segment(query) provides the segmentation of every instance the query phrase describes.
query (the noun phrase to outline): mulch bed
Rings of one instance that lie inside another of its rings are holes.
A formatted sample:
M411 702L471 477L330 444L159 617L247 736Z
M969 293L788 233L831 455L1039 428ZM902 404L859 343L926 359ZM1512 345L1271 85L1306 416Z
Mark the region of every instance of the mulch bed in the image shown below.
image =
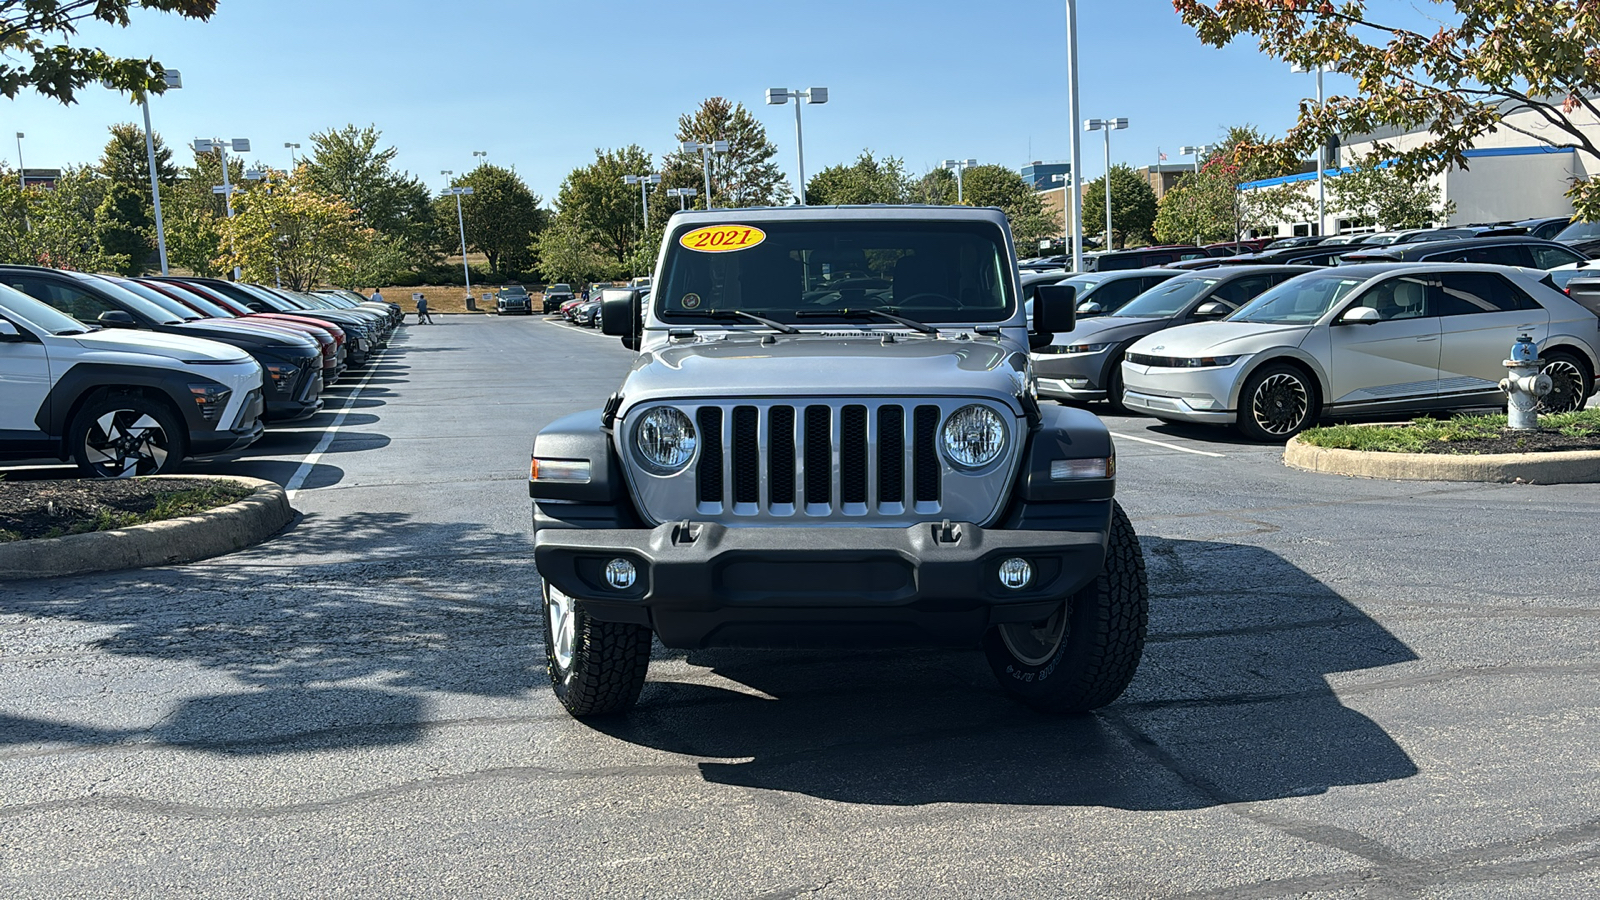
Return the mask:
M1475 455L1572 451L1600 451L1600 435L1572 437L1553 430L1541 429L1536 431L1506 432L1497 438L1439 442L1434 442L1426 446L1424 452L1448 454L1470 454Z
M175 492L216 488L217 481L201 479L165 479L158 481L140 479L86 480L0 481L0 531L20 534L23 539L44 537L66 531L75 523L96 518L102 512L147 514L156 507L161 497Z

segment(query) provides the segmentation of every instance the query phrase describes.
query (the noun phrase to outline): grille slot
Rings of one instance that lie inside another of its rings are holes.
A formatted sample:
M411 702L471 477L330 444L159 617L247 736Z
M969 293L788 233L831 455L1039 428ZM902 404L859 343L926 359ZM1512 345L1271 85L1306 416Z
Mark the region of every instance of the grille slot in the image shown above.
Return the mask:
M721 503L723 499L723 480L722 409L718 407L701 407L697 413L701 454L697 472L699 501L703 503Z
M904 409L897 405L887 405L879 408L878 431L878 500L880 504L899 504L904 502L905 479L904 475L905 457L905 422Z
M832 456L831 425L831 410L829 406L813 405L805 408L805 430L804 455L805 477L805 501L807 505L816 504L831 504Z
M847 405L841 410L840 423L840 482L841 504L865 504L867 499L868 464L867 453L867 407L860 405Z
M733 409L733 459L734 503L753 504L759 503L760 479L760 456L757 432L758 426L758 412L755 406L738 406Z
M769 445L768 487L770 502L774 504L792 505L795 501L795 465L796 459L795 436L795 411L793 406L775 406L770 409L768 434Z
M938 406L922 405L915 408L914 419L915 428L913 450L914 497L917 502L938 502L940 498L940 466L938 461L936 441L940 414Z

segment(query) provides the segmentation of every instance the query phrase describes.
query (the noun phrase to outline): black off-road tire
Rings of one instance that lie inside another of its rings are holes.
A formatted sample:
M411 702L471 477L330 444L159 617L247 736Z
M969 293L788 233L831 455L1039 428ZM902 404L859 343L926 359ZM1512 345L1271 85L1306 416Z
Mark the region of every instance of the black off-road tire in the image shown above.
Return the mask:
M619 713L632 707L637 701L646 680L652 645L652 631L646 626L598 621L589 616L578 603L573 604L573 644L570 665L564 667L558 658L556 633L552 623L550 590L547 584L544 591L543 623L548 673L556 696L572 716L581 718Z
M1148 615L1148 591L1144 559L1134 529L1120 505L1114 503L1105 564L1097 579L1066 602L1060 614L1065 617L1065 630L1050 657L1029 662L1017 655L1001 630L1007 626L992 627L984 638L984 651L1002 688L1026 705L1051 714L1079 713L1105 706L1119 697L1134 677L1144 649Z
M1594 388L1594 375L1589 369L1587 362L1573 353L1557 350L1546 354L1544 372L1552 376L1553 386L1552 392L1541 399L1538 410L1541 414L1564 413L1583 409Z

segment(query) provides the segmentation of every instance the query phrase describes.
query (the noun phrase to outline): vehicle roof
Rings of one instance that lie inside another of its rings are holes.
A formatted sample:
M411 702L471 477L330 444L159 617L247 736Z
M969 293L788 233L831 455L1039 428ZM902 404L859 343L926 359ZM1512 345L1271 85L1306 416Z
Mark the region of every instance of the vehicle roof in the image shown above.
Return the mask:
M669 220L669 228L676 223L693 224L721 224L735 222L827 221L843 219L853 221L890 220L917 221L977 221L1004 226L1007 222L1004 212L998 208L936 205L899 205L874 204L866 205L755 207L724 209L674 211Z
M1557 246L1572 249L1556 241L1537 238L1526 234L1483 237L1452 237L1439 240L1421 241L1404 244L1378 245L1366 250L1361 249L1359 245L1350 255L1357 256L1368 254L1381 255L1386 254L1390 255L1447 252L1451 250L1493 246L1522 245Z
M1301 265L1244 264L1196 270L1179 270L1173 280L1187 279L1191 280L1204 279L1223 281L1264 272L1271 273L1303 273L1323 270L1328 267Z

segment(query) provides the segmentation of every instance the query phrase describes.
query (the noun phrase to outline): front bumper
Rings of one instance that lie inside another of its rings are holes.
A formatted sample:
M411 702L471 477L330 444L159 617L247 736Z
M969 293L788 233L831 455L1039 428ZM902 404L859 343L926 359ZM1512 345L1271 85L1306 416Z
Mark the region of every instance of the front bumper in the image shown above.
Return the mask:
M1232 365L1201 368L1164 368L1141 365L1123 361L1124 406L1167 420L1226 425L1236 422L1236 410L1232 402L1247 358L1242 357Z
M1040 396L1052 399L1078 401L1094 401L1106 399L1107 392L1104 382L1107 360L1106 351L1072 354L1033 354L1031 358Z
M691 648L714 646L973 646L994 623L1044 619L1061 601L1097 578L1105 558L1105 530L1051 531L984 529L968 523L915 525L907 528L733 528L711 523L669 523L652 528L540 528L535 535L535 558L542 579L580 602L597 619L650 625L666 647ZM998 576L1001 562L1019 556L1033 564L1033 580L1019 590L1003 587ZM612 588L604 577L607 564L618 557L633 563L638 576L630 588Z

